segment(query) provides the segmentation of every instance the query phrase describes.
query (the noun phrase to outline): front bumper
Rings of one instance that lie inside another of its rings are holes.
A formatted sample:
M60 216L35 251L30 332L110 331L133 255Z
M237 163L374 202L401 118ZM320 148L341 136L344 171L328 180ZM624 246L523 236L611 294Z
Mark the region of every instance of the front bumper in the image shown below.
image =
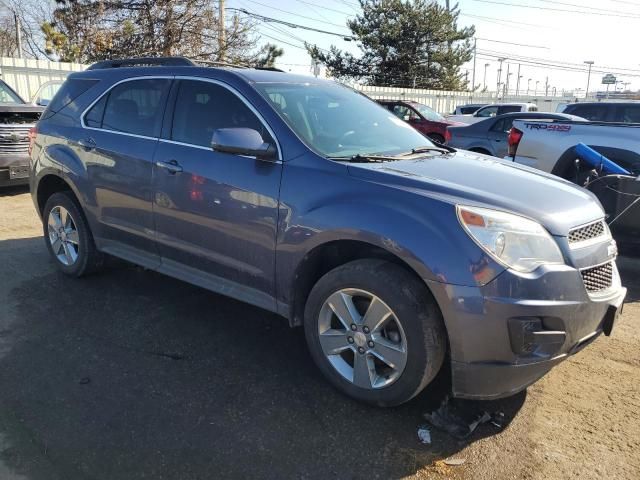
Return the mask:
M477 399L496 399L517 393L541 378L554 366L591 343L604 331L609 331L612 322L620 311L626 294L626 289L621 286L616 267L612 287L595 295L588 295L578 269L564 265L542 267L532 274L523 275L507 270L486 285L477 287L450 285L431 285L444 317L450 343L453 393L455 397Z
M29 155L0 155L0 187L16 185L28 184L29 180L28 176L29 170Z

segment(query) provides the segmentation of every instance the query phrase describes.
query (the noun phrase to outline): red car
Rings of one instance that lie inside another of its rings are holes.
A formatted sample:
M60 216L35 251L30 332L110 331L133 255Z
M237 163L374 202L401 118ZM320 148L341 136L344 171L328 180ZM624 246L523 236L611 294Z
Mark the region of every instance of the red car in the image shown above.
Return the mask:
M465 125L458 122L451 122L427 106L417 102L398 100L377 100L377 102L384 106L399 118L407 122L419 131L434 141L441 144L445 143L445 134L448 126L461 126Z

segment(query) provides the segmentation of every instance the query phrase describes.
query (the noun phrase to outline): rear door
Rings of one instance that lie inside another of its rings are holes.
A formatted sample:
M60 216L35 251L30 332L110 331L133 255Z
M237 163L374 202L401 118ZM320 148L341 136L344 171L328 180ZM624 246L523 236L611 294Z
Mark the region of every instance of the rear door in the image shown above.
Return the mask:
M274 309L274 279L278 202L282 165L280 160L265 160L214 151L210 145L215 129L240 127L256 129L267 142L275 143L273 135L264 121L241 95L224 84L213 80L183 79L176 84L170 102L173 109L171 120L165 123L162 140L154 158L154 213L157 242L164 272L210 289L268 309Z
M154 235L152 205L152 187L151 183L153 158L161 129L171 78L161 77L149 77L126 80L115 85L88 108L82 119L82 130L75 147L86 168L87 180L87 198L85 202L98 221L97 229L94 234L102 249L144 265L157 266L159 258L156 251Z
M488 142L493 155L497 157L502 158L506 156L508 148L507 141L508 131L512 126L514 118L507 117L496 120L487 133Z

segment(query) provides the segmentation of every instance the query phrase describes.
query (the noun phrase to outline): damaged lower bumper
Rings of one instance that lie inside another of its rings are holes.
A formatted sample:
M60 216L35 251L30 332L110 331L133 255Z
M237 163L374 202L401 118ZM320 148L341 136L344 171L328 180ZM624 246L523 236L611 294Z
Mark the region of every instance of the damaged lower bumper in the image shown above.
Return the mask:
M621 286L616 267L612 287L595 295L587 294L578 270L565 266L548 268L528 278L506 271L492 282L482 287L469 287L448 285L434 293L440 305L444 305L443 314L449 335L451 352L452 388L454 397L473 399L495 399L509 396L521 391L538 380L556 365L596 340L602 334L610 334L621 311L627 289Z

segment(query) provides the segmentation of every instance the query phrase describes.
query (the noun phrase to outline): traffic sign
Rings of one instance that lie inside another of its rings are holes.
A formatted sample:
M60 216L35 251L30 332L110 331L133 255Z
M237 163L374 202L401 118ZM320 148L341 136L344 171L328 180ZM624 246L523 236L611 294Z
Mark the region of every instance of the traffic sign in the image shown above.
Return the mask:
M612 74L607 74L602 77L602 84L608 84L606 85L615 84L616 82L616 77Z

